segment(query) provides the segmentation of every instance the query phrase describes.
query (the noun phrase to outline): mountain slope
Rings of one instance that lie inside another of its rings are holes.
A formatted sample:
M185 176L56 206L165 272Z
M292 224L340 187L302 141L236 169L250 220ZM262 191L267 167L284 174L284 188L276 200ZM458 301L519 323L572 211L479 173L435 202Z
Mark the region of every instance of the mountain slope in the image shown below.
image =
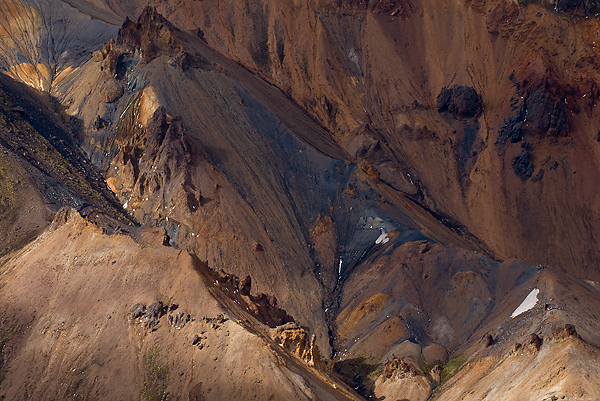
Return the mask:
M271 339L269 331L240 306L231 302L225 306L214 295L223 291L210 279L212 274L205 265L187 253L157 244L139 244L124 235L104 235L101 227L84 220L75 210L62 209L48 230L34 242L4 261L1 275L2 333L2 380L3 395L8 399L105 399L114 398L143 399L266 399L270 398L313 399L353 399L348 391L338 387L332 381L283 350ZM148 305L147 314L138 317L129 310L136 304ZM155 315L150 315L154 301L162 301Z

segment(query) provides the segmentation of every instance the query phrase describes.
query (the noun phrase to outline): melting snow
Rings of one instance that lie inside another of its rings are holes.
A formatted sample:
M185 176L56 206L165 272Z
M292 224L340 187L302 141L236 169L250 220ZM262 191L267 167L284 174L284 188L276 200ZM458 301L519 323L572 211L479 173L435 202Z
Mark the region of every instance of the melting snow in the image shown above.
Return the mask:
M382 228L380 228L381 232L381 234L377 239L375 242L375 244L380 244L380 243L384 244L388 242L389 241L389 237L387 237L388 233Z
M341 276L342 268L342 263L343 263L341 258L340 257L338 272L338 276Z
M525 299L515 310L511 315L511 319L533 308L537 304L538 300L539 289L536 288L531 291Z

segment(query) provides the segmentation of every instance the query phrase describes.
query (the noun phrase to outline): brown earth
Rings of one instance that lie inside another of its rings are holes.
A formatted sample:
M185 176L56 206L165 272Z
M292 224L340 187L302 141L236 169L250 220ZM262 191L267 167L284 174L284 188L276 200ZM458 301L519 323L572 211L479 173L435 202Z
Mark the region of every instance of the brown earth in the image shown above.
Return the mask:
M4 258L1 276L2 332L3 345L9 339L2 351L2 393L8 399L156 399L173 398L198 399L355 399L343 386L308 366L274 343L263 326L241 306L227 299L217 283L212 281L214 274L201 262L186 252L159 245L135 243L131 238L117 234L110 236L102 234L102 228L86 221L74 210L63 209L46 232L20 251ZM149 305L159 300L171 316L173 309L191 315L191 321L179 328L168 323L167 316L159 317L158 327L144 328L143 317L132 320L129 311L137 303Z

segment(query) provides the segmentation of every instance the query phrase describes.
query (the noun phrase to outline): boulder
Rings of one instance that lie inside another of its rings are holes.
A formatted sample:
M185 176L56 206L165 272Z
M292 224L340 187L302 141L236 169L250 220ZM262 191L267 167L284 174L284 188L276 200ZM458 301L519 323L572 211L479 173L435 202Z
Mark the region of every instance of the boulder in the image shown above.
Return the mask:
M531 333L529 337L528 343L535 351L539 351L539 350L541 347L543 340L537 334L533 333Z
M565 324L565 326L564 331L566 336L577 337L578 337L578 335L575 326L571 324Z
M132 321L143 316L146 312L146 307L145 305L141 303L137 303L131 308L129 313L128 316L129 320Z
M155 330L159 323L160 318L165 314L165 307L161 301L156 301L147 308L145 320L143 323L143 327L149 330Z

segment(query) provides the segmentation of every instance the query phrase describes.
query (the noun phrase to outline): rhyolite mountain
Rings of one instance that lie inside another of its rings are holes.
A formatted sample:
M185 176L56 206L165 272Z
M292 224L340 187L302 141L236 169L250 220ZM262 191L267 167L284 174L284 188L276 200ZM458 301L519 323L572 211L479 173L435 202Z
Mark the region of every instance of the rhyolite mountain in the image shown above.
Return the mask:
M444 3L428 0L343 1L222 0L218 1L8 0L0 3L0 233L0 397L7 399L328 399L453 400L593 399L600 396L600 284L599 130L600 30L597 1L518 2L491 0ZM525 299L532 300L521 314L515 312Z

